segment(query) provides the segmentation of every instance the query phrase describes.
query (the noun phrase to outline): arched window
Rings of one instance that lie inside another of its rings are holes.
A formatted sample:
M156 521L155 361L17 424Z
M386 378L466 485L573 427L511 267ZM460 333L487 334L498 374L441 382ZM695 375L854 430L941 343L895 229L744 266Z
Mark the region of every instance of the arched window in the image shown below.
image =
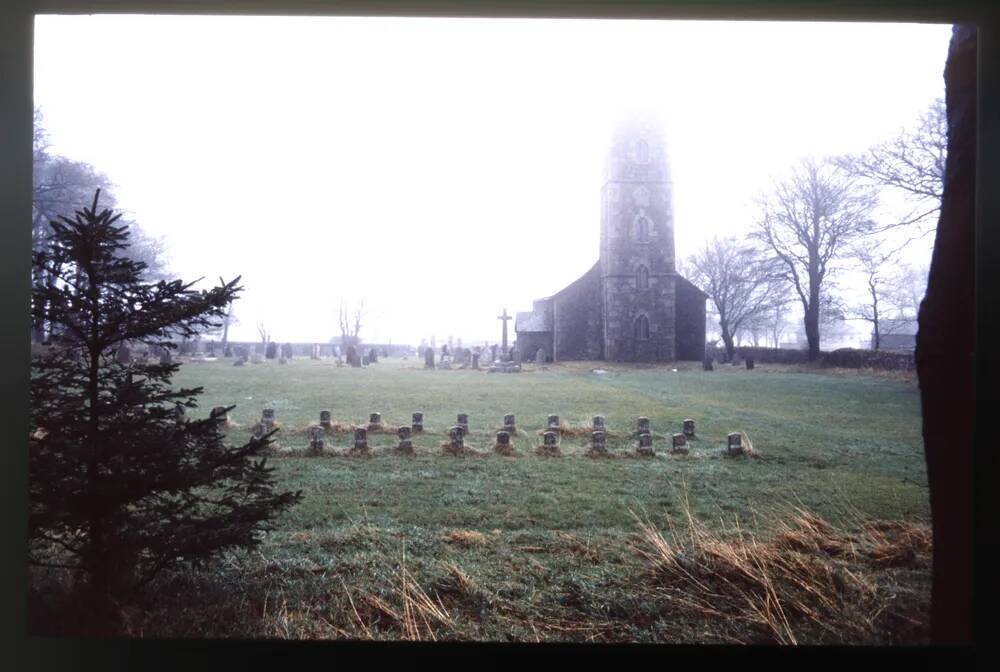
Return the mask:
M637 340L648 340L650 336L648 319L645 315L641 315L635 320L634 327L634 338Z
M645 141L641 139L637 141L635 154L637 163L647 163L649 160L649 150L648 145Z
M640 242L647 242L649 239L649 220L644 217L640 217L637 222L637 240Z
M649 289L649 272L647 268L643 265L638 268L637 273L637 289Z

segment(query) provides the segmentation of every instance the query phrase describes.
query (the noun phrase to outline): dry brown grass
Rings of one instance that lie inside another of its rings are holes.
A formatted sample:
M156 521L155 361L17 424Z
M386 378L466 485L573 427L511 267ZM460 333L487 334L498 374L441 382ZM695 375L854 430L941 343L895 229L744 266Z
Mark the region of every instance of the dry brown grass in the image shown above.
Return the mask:
M450 456L459 457L485 457L487 453L478 451L471 447L467 444L463 444L462 448L457 450L452 447L450 441L441 442L440 446L443 453Z
M593 431L592 427L588 425L569 425L564 422L561 422L558 430L560 437L570 436L568 437L586 436L590 436ZM537 430L536 434L540 436L544 435L547 431L555 431L548 428Z
M444 535L445 542L456 545L463 548L471 548L486 545L486 537L480 532L473 530L452 530Z
M741 642L749 631L760 641L788 644L817 641L862 643L878 641L879 617L891 606L870 572L861 571L853 560L864 559L882 567L929 562L929 531L920 525L864 521L856 535L840 530L811 512L798 507L788 516L770 541L763 541L736 522L714 533L693 515L685 495L682 502L687 531L678 533L670 520L666 537L654 524L637 518L638 530L633 550L650 568L653 592L679 612L685 612L692 618L713 621Z
M493 447L493 452L499 455L507 457L512 457L517 456L517 454L513 443L509 443L504 445L497 443Z
M561 457L562 453L558 445L552 446L538 445L535 450L535 454L540 457Z

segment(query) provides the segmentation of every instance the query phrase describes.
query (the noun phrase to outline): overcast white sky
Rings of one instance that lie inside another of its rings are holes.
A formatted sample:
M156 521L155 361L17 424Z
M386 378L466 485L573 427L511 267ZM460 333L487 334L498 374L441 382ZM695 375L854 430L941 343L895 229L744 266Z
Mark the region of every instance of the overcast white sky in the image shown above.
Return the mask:
M337 333L337 305L363 297L370 315L361 336L372 342L417 343L424 338L498 341L500 311L530 310L532 300L554 293L588 269L598 257L602 160L613 122L630 109L656 110L669 136L678 260L712 234L746 234L757 215L752 198L803 157L860 151L914 123L933 98L941 97L950 26L890 24L556 20L102 16L39 16L35 33L35 104L42 109L54 152L93 164L115 181L119 203L152 234L167 236L172 270L184 279L242 276L245 289L231 339L257 339L256 322L263 321L278 341L325 341ZM929 260L930 239L909 254L915 264Z

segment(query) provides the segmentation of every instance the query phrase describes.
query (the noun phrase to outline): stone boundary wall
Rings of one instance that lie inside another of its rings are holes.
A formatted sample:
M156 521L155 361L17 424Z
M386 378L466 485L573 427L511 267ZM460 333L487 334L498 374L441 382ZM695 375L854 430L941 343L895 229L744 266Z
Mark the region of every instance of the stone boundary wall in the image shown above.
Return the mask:
M870 368L876 370L901 371L915 371L915 360L912 352L896 352L843 348L832 351L822 351L818 365L828 367L855 368ZM752 358L756 363L808 364L808 351L798 349L781 349L743 346L735 348L740 359ZM721 361L724 349L716 346L713 353L710 349L706 352L713 354L717 362Z

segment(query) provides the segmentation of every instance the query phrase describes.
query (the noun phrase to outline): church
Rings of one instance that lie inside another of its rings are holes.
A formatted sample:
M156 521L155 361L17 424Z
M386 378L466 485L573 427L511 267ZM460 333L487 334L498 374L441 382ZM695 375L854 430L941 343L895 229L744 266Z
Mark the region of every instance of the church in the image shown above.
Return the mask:
M589 271L555 295L533 301L533 311L516 313L515 329L518 348L525 358L534 359L540 349L546 361L595 360L634 362L666 362L678 360L702 360L705 348L706 294L675 271L673 206L664 135L653 120L635 116L617 126L605 164L601 201L600 257Z

